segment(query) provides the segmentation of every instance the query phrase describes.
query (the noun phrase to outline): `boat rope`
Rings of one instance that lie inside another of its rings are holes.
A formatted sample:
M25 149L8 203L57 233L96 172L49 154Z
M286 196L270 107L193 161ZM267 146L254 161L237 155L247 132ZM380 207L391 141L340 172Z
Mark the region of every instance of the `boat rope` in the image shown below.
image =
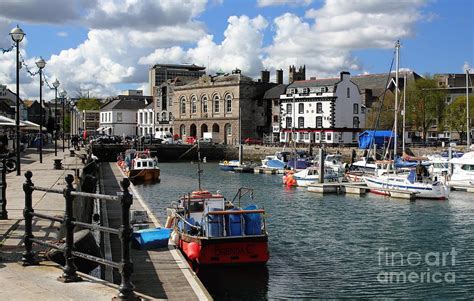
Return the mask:
M202 229L201 228L194 225L193 225L186 220L185 218L178 214L176 214L174 215L183 221L183 222L191 227L200 230L198 229Z

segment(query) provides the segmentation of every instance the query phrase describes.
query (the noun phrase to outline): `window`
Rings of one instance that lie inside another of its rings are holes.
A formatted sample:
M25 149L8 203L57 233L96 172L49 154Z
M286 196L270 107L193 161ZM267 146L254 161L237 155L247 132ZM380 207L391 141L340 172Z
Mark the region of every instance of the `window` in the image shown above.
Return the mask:
M289 114L291 113L292 109L292 104L288 103L286 106L286 113Z
M286 128L291 128L292 126L292 119L291 117L287 117L286 120Z
M215 95L213 99L214 109L214 113L219 113L220 109L220 100L218 95Z
M109 122L112 122L112 114L113 113L109 112Z
M279 122L279 116L278 115L274 115L273 118L273 122L276 122L274 123Z
M316 106L316 113L320 114L323 113L322 108L322 103L317 103Z
M230 124L226 126L226 132L227 136L231 136L232 134L232 126L231 128Z
M356 141L357 139L357 132L352 132L352 141Z
M350 89L348 86L347 91L347 98L350 98Z
M273 103L274 106L279 106L279 101L278 100L274 100Z
M208 100L207 96L203 96L202 99L202 111L203 113L207 113L208 111Z
M353 128L359 128L359 117L354 117L353 120Z
M144 116L145 118L143 123L147 124L148 122L148 115L145 111L144 113Z
M139 123L143 123L143 112L140 112L139 117Z
M173 116L171 112L169 112L169 120L172 121L173 120Z
M185 114L186 112L186 106L185 99L184 97L180 99L180 112L181 114Z
M332 140L332 134L331 133L327 133L326 137L326 141L327 139L328 141Z
M232 111L232 96L229 94L228 93L225 97L226 113L231 113Z
M358 104L353 104L353 114L358 114L359 108L358 109Z
M162 122L163 121L167 121L167 116L166 112L162 112L161 115Z
M320 140L320 134L318 131L315 135L315 140L318 141Z
M299 114L303 114L304 112L304 105L305 104L302 103L298 104L298 108Z
M316 128L322 128L322 118L323 117L320 116L316 117Z
M117 112L117 122L122 122L122 112Z
M197 108L197 100L195 96L193 96L191 100L191 112L192 114L196 114Z
M361 106L361 114L365 114L365 106Z
M304 117L298 117L298 128L304 128Z

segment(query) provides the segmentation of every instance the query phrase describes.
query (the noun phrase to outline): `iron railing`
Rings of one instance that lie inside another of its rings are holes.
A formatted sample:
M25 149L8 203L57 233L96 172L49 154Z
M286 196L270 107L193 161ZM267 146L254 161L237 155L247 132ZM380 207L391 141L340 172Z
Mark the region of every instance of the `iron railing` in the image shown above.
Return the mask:
M121 283L119 287L118 299L135 299L134 286L131 281L131 276L133 272L133 264L130 258L130 250L132 231L130 223L130 208L133 202L133 196L129 191L130 181L125 177L121 183L122 191L115 196L75 191L72 184L74 179L73 175L69 174L65 177L66 184L66 188L62 189L47 188L35 186L32 181L33 174L30 170L25 173L26 180L23 185L23 189L25 193L25 207L23 213L25 220L25 232L24 236L25 252L23 253L22 260L24 266L28 266L37 264L36 256L32 249L32 244L34 243L63 251L65 259L65 265L63 268L63 273L57 280L67 283L81 281L81 277L77 273L77 268L74 261L76 256L78 257L118 269L121 276ZM121 225L119 229L112 228L86 223L76 221L73 217L73 201L76 196L112 201L121 201L122 209ZM74 238L74 231L75 225L92 230L106 232L118 235L121 242L121 262L116 262L77 251L73 250ZM46 219L59 222L66 227L66 237L64 246L60 246L38 239L34 238L32 231L32 223L33 217ZM64 217L51 216L46 214L36 213L32 207L32 195L34 190L51 193L62 194L65 199L65 212Z

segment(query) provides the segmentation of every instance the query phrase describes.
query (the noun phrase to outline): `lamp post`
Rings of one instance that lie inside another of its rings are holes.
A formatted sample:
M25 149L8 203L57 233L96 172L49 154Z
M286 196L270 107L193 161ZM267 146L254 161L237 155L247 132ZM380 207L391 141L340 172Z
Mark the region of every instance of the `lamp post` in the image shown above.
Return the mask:
M64 154L65 148L65 105L67 92L64 90L63 89L60 93L61 100L62 102L62 150Z
M55 143L55 156L57 156L57 137L58 129L57 110L57 90L60 85L60 83L56 77L56 79L52 84L55 90L55 98L54 117L54 129L53 131Z
M17 167L17 176L21 176L20 148L20 128L19 95L19 71L20 67L19 56L19 44L24 38L25 34L21 28L20 29L18 26L11 30L10 35L12 39L16 44L16 145Z
M46 63L42 57L40 57L40 58L36 63L37 67L39 68L40 82L40 127L39 131L40 137L39 149L40 155L40 163L44 162L43 161L42 151L43 147L43 134L42 130L43 124L43 109L42 88L43 84L42 73L42 69L45 67Z

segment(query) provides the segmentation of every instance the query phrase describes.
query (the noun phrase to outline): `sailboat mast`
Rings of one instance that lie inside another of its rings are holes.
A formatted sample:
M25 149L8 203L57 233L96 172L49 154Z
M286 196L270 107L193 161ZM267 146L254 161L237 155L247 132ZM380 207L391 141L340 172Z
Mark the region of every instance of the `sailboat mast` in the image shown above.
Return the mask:
M200 165L201 158L200 154L200 150L199 141L197 142L198 148L197 147L198 161L197 163L198 167L198 191L201 191L201 175L202 171Z
M405 152L405 136L406 118L406 96L407 80L407 76L405 71L404 78L404 85L403 104L403 119L402 138L402 151Z
M398 122L398 98L399 78L399 56L400 44L399 40L397 40L396 45L396 72L395 77L396 75L395 84L396 84L395 91L395 108L394 129L394 150L393 159L395 159L395 155L397 154L397 136L398 128L397 130Z
M467 121L466 119L467 127L467 138L466 142L467 146L467 151L469 151L470 146L471 142L470 137L470 127L469 101L469 69L470 68L466 67L466 103Z

